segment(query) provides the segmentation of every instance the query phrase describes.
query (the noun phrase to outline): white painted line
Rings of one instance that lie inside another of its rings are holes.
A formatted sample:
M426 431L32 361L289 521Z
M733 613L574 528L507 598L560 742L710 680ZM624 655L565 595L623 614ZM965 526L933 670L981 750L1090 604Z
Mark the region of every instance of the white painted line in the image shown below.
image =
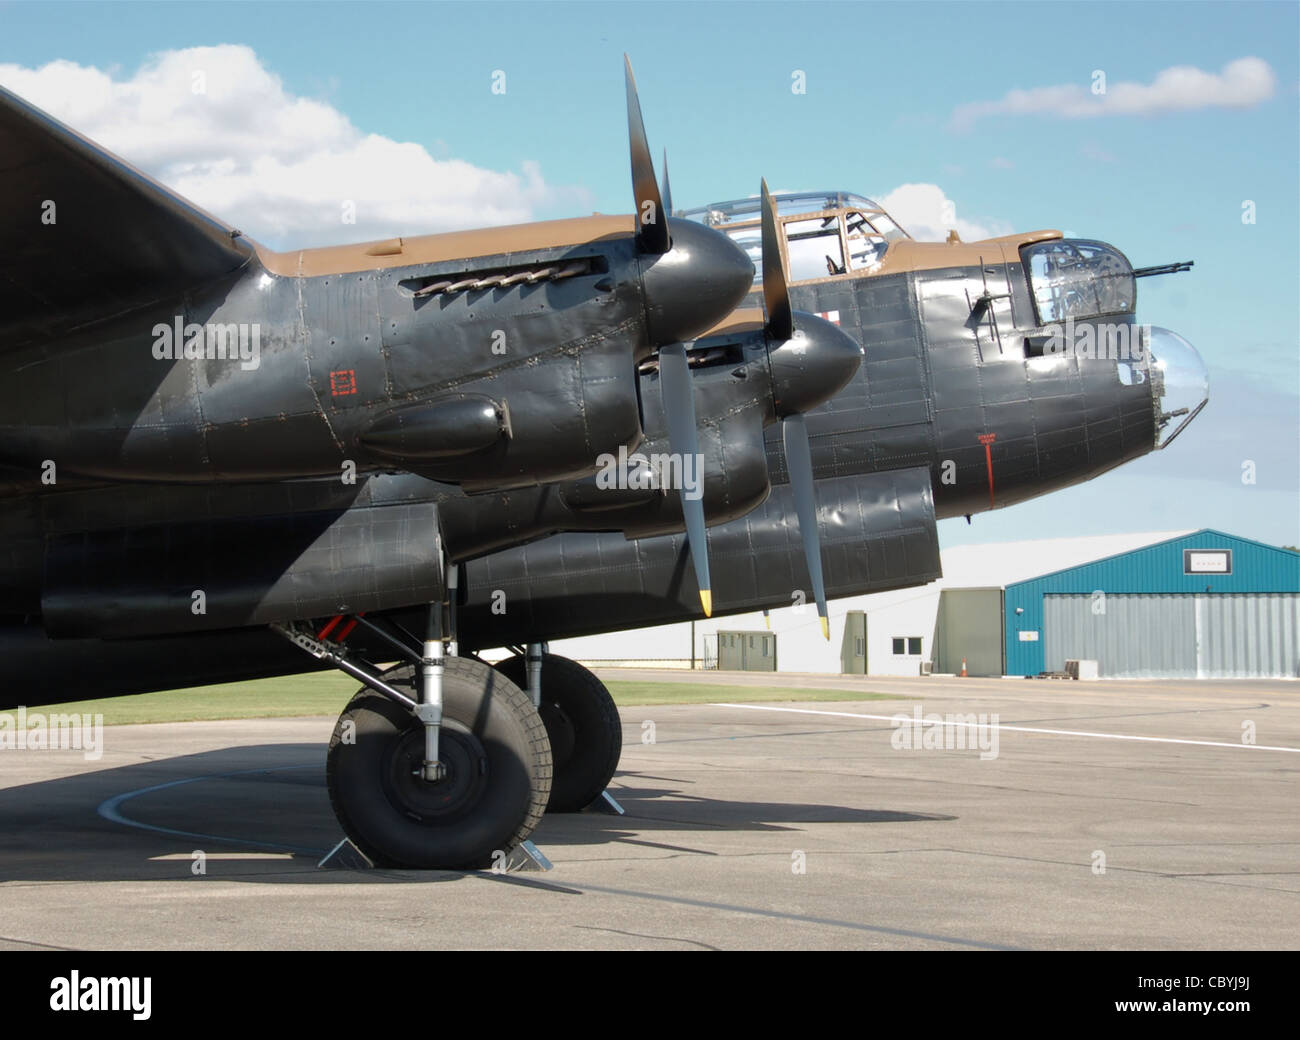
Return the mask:
M166 835L214 841L226 844L250 846L295 854L318 856L322 851L281 844L182 830L150 824L135 820L122 814L120 807L126 802L140 796L197 782L263 773L320 767L315 765L299 765L242 770L226 773L184 778L123 793L107 799L96 808L99 817L114 823Z
M927 716L922 716L923 724L959 727L994 728L1006 731L1130 741L1149 742L1293 753L1300 753L1300 748L1148 736L1065 730L987 723L982 727L977 723L946 721L940 716L933 722L927 721ZM881 715L779 707L748 704L715 703L710 706L763 711L769 711L893 722L899 716L905 717L910 724L914 723L914 716L901 713L894 715Z

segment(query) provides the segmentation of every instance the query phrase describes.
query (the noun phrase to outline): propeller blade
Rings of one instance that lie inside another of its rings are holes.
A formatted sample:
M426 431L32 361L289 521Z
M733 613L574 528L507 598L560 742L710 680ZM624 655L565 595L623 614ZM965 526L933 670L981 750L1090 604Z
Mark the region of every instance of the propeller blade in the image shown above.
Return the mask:
M671 195L667 154L665 148L663 156L663 160L664 170L662 188L662 199L666 216L672 216L673 212L673 207Z
M673 343L659 349L660 385L671 450L686 465L696 465L699 460L698 440L693 386L684 343ZM688 548L692 558L704 614L711 617L712 605L707 549L703 496L688 498L679 490L686 529Z
M667 253L670 247L669 227L656 179L630 61L625 53L626 88L631 166L638 232L637 241L642 252L653 254Z
M784 449L806 562L812 585L823 635L829 641L829 627L817 522L812 462L806 423L802 413L797 413L784 419L782 426Z
M829 642L829 626L821 561L811 452L803 413L797 412L783 417L782 430L784 450L805 557L823 634ZM780 245L780 233L775 204L765 179L761 184L762 205L761 214L762 268L764 300L767 316L767 335L770 343L781 344L794 337L793 313Z
M782 342L792 338L794 332L792 308L789 296L786 275L780 249L780 233L776 219L775 205L765 179L762 182L762 217L761 232L763 291L768 323L768 333L771 338Z

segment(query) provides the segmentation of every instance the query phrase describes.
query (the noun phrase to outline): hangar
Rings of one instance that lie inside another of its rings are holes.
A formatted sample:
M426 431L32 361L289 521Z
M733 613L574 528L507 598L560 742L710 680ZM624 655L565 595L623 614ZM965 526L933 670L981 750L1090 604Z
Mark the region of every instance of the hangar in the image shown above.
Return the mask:
M1003 616L1006 675L1031 675L1063 669L1068 658L1097 660L1101 676L1117 678L1231 678L1300 676L1300 554L1209 529L1006 586Z
M562 641L554 650L595 664L718 667L720 633L764 631L769 623L775 639L772 651L778 671L883 675L958 674L964 659L971 676L1026 675L1062 671L1069 659L1096 660L1101 678L1191 678L1300 677L1300 553L1208 529L1078 537L950 547L942 551L943 578L922 587L836 600L831 605L831 644L822 639L815 613L808 607L772 611L769 620L754 614Z

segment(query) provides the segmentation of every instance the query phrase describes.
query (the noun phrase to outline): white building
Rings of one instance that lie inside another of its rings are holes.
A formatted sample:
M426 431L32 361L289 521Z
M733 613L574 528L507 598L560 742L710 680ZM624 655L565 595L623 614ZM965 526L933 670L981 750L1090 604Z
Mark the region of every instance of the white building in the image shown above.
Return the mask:
M770 627L777 635L777 665L780 672L839 673L846 616L852 611L867 612L866 653L870 675L918 675L920 661L930 661L941 589L997 587L1126 552L1191 533L1184 530L958 546L940 551L944 578L923 586L830 601L830 642L823 640L814 605L771 611ZM689 667L692 656L692 623L669 625L552 642L552 652L589 663L599 662L666 667ZM759 631L767 627L761 612L695 622L694 656L698 668L715 659L718 631Z

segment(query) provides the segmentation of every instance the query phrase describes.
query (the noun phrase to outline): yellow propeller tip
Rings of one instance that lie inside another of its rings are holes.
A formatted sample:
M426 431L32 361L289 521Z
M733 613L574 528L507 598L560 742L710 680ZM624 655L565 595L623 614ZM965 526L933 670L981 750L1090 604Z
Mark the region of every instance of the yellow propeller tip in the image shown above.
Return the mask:
M712 601L711 590L701 590L699 594L703 611L706 617L711 617L712 611Z
M828 642L830 641L829 628L829 622L827 617L822 616L818 619L820 620L821 628L824 637Z

